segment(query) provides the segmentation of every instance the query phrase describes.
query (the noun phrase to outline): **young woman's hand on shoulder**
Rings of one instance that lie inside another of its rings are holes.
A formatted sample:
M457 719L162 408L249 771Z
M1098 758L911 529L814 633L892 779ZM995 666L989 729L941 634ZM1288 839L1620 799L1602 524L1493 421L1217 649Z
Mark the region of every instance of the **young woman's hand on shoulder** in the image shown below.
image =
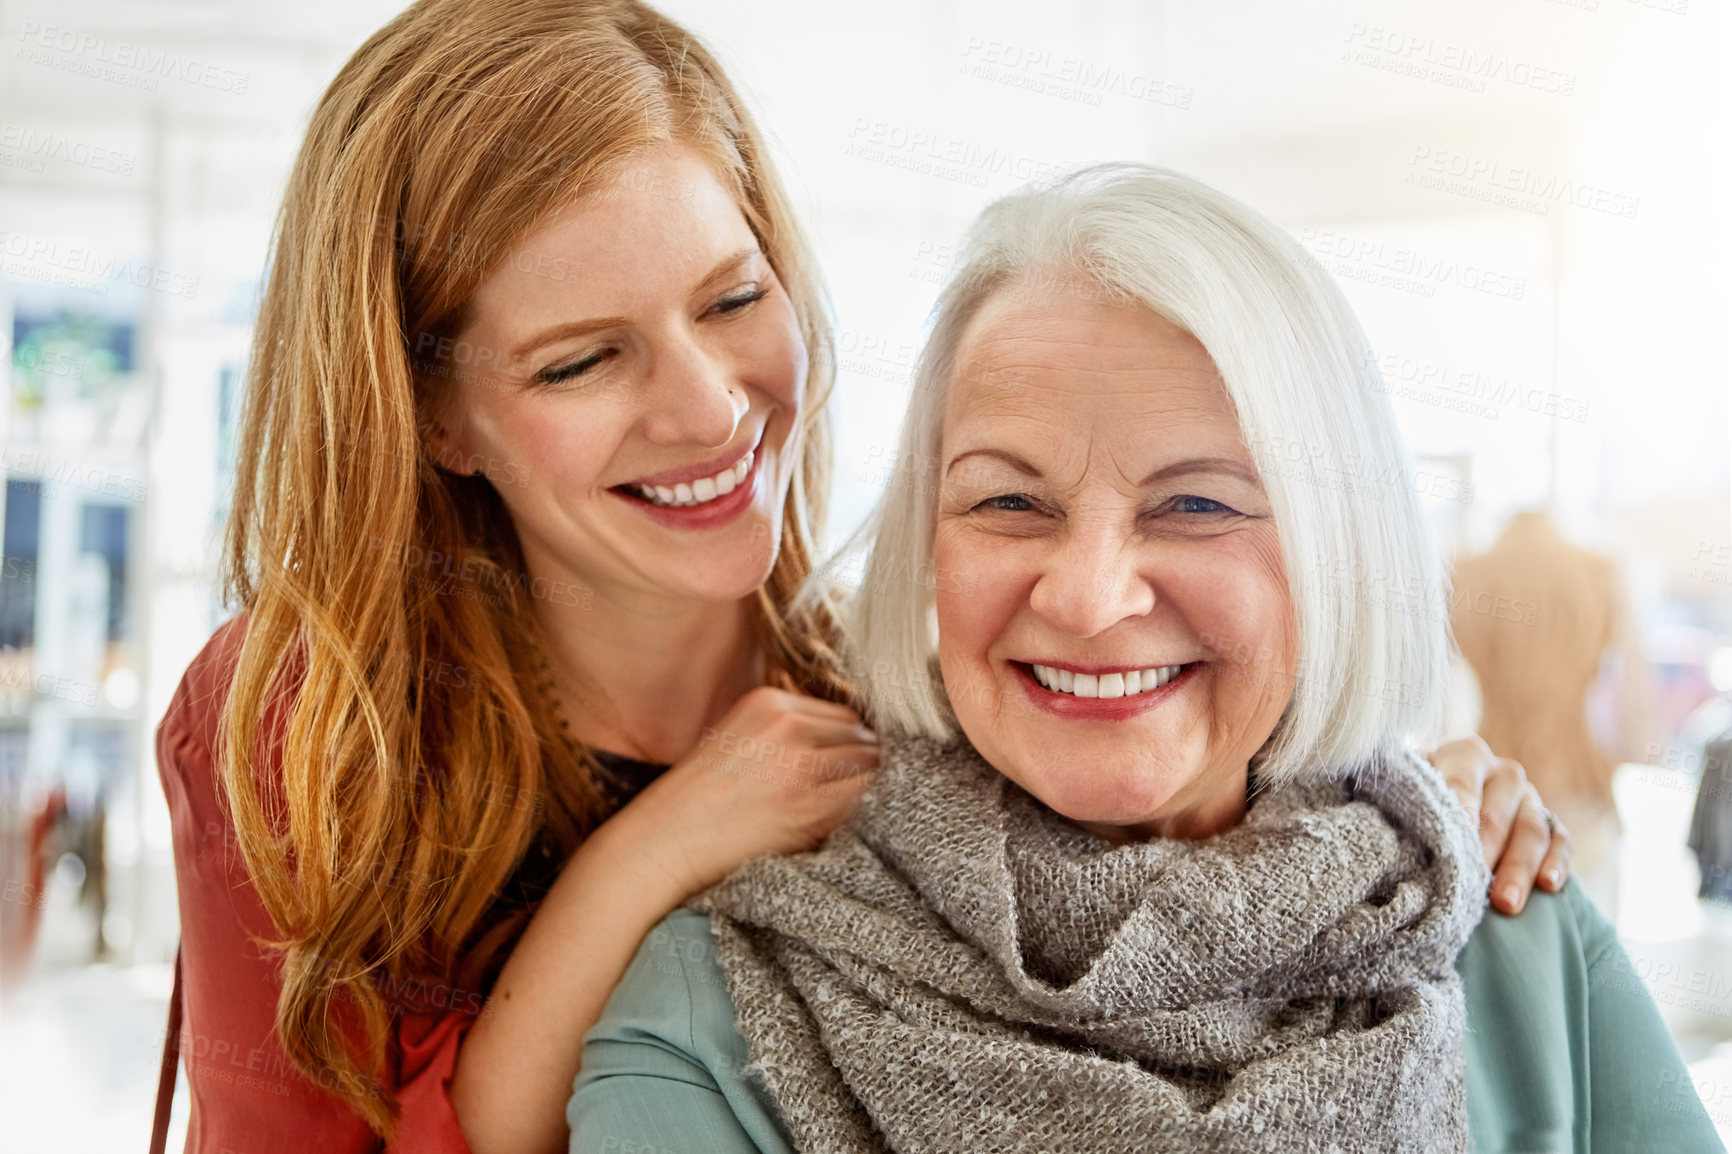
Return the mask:
M879 762L877 736L846 706L771 687L761 687L746 693L716 726L706 729L696 750L657 779L612 820L631 828L647 868L663 873L676 890L688 896L718 882L744 862L764 854L801 852L815 848L845 820L873 777Z
M561 1111L578 1068L583 1034L594 1022L646 933L670 910L754 856L811 849L846 818L879 764L876 738L847 707L766 686L746 693L686 758L675 764L590 835L567 864L507 963L484 1012L464 1044L450 1093L475 1154L497 1151L557 1150L565 1139Z

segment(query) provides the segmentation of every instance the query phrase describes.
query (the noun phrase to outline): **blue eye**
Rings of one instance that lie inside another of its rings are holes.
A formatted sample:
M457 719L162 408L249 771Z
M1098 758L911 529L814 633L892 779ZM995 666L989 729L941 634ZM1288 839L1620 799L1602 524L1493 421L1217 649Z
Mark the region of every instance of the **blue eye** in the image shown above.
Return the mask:
M1175 510L1182 513L1197 514L1214 514L1234 511L1229 507L1211 499L1194 496L1181 496L1175 500Z
M979 509L997 511L1028 511L1033 509L1032 501L1020 494L1008 494L989 498L979 503L975 508Z

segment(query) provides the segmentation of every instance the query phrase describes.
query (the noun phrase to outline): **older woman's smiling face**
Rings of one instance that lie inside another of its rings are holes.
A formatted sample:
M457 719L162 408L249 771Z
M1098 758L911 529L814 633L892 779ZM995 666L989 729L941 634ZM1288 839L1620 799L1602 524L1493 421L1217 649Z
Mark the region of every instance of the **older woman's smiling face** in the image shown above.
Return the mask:
M1215 364L1197 339L1147 308L1106 303L1085 292L1035 291L1013 286L985 302L960 342L943 424L935 553L940 662L947 692L963 730L986 760L1056 811L1113 840L1152 835L1200 838L1232 824L1242 815L1248 760L1271 734L1292 692L1297 644L1294 615L1269 503Z

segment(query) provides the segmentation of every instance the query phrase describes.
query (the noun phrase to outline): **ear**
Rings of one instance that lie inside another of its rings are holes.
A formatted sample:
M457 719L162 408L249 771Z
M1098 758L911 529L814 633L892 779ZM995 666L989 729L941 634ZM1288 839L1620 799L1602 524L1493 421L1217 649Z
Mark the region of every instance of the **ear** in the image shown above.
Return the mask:
M479 475L481 469L467 469L462 467L465 458L456 438L447 428L443 418L431 418L421 424L421 439L436 467L446 472L461 475Z

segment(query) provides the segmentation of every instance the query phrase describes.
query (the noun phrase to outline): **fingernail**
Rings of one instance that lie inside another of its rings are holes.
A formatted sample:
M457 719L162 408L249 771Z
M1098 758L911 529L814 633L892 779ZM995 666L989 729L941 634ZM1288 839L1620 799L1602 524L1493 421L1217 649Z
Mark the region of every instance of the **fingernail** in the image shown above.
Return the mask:
M1560 884L1562 873L1560 868L1555 867L1546 873L1548 883L1551 887L1556 888Z
M1519 887L1512 885L1505 887L1500 891L1500 895L1506 905L1512 909L1518 906L1521 895Z

